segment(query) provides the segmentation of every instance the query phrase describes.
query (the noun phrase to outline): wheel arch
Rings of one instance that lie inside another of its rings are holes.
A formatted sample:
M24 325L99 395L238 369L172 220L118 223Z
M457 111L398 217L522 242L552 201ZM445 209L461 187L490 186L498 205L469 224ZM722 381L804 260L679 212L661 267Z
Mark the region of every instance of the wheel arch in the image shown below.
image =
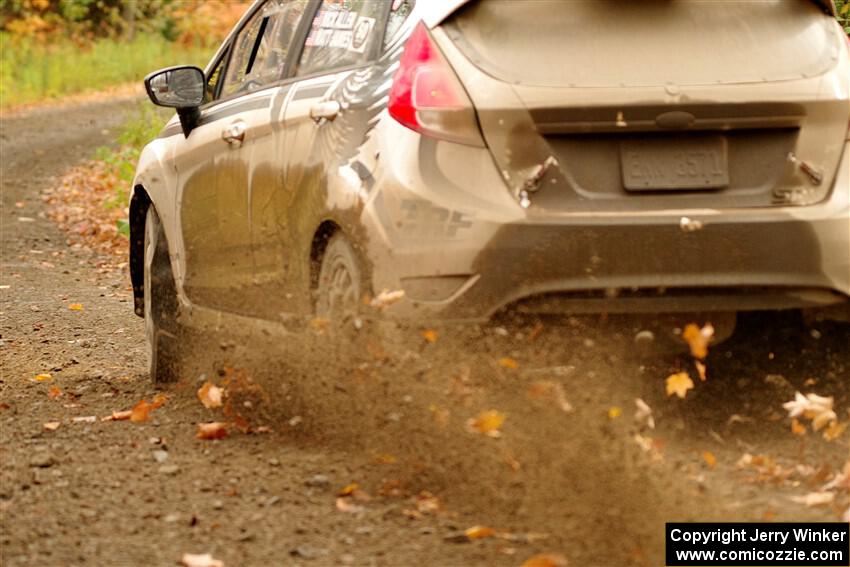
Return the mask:
M317 290L322 260L329 241L333 235L339 232L344 232L339 223L331 219L325 219L319 225L314 232L311 242L309 262L310 262L309 277L310 291Z

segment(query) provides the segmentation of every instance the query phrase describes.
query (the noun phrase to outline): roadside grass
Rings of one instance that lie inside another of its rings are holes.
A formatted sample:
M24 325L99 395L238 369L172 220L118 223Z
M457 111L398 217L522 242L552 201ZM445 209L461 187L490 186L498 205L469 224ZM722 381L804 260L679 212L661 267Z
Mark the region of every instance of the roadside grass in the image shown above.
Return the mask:
M215 49L207 46L169 42L159 34L139 34L131 43L109 38L95 40L84 47L68 39L58 38L44 44L31 37L14 36L5 32L0 34L0 109L99 89L135 81L140 82L147 73L158 68L176 64L192 64L204 67Z
M48 206L48 214L68 236L69 245L96 251L106 258L101 267L105 269L124 269L126 264L129 229L127 211L133 178L139 157L144 146L157 135L170 116L170 111L156 107L145 101L131 114L119 130L116 137L117 146L104 146L96 149L91 159L66 172L54 188L46 192L45 199Z

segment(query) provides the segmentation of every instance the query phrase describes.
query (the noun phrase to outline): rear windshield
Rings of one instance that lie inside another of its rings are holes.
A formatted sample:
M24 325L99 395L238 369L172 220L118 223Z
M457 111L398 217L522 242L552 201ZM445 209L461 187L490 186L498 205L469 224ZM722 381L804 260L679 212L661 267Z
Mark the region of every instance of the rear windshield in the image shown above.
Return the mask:
M835 23L810 0L538 0L534 1L480 0L470 3L446 25L459 48L482 69L499 79L528 85L593 87L749 83L797 79L821 74L837 64L841 43Z

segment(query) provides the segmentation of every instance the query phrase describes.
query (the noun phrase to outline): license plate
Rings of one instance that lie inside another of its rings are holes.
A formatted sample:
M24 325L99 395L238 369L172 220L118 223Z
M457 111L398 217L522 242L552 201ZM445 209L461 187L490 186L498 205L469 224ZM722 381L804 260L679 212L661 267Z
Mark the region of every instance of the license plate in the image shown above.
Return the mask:
M714 137L682 138L674 140L666 139L654 139L631 141L622 141L620 146L622 176L625 189L633 191L714 189L729 185L726 140L718 135Z

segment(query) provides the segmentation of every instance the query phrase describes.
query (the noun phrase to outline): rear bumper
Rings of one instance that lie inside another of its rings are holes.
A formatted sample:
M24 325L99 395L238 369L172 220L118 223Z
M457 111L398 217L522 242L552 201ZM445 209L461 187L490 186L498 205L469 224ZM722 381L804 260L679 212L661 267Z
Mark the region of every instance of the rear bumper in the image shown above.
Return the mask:
M535 214L520 208L506 191L484 150L464 148L465 155L453 157L463 162L465 170L451 177L436 149L430 169L440 170L438 179L419 162L417 176L388 173L363 215L372 232L369 247L374 289L405 289L407 298L387 310L388 315L456 320L483 320L506 308L537 312L640 312L725 311L822 307L850 302L850 149L846 148L830 197L816 205L803 207L566 214ZM702 224L699 230L685 230L679 225L685 216Z

